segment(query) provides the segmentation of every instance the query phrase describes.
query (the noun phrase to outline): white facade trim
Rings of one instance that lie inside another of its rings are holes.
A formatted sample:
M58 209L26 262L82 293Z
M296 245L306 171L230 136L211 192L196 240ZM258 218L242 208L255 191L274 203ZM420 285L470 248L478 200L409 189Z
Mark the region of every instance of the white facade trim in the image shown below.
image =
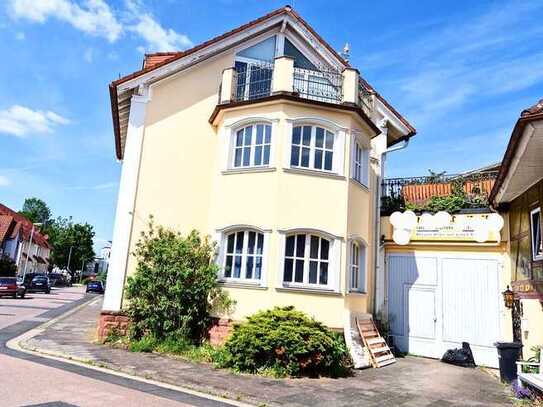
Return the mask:
M141 95L132 96L125 148L122 167L114 227L109 271L107 278L107 285L102 310L107 311L120 311L122 307L123 294L130 247L130 239L132 228L141 157L142 152L146 109L146 104L150 99L148 88L141 90Z

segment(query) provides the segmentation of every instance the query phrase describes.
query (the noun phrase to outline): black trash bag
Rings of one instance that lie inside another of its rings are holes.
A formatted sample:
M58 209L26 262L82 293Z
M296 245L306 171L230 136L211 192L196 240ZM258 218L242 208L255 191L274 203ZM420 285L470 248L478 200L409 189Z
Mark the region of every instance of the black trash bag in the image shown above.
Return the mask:
M451 349L446 351L441 360L442 362L451 364L463 367L469 367L473 368L476 367L471 349L469 343L463 341L462 348L458 349Z

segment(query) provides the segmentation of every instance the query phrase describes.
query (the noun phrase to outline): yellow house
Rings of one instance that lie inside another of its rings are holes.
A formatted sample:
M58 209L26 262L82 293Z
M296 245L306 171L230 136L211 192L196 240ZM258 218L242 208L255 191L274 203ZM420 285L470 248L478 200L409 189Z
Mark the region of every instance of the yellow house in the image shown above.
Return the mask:
M490 197L494 206L508 219L508 264L511 270L511 288L514 293L513 320L513 335L515 340L523 343L523 352L525 359L533 355L533 347L543 347L543 259L542 218L541 213L543 206L543 98L535 105L522 112L514 128L504 156L499 174Z
M291 7L287 6L186 51L146 55L143 69L113 82L110 89L117 157L123 162L107 286L103 307L104 315L122 311L124 279L135 270L134 246L150 215L155 217L156 223L186 233L194 228L218 241L219 280L237 304L231 319L238 320L259 310L279 305L293 305L333 328L344 329L351 312L372 314L378 219L379 186L387 151L404 145L416 130L360 76L359 72L319 36Z

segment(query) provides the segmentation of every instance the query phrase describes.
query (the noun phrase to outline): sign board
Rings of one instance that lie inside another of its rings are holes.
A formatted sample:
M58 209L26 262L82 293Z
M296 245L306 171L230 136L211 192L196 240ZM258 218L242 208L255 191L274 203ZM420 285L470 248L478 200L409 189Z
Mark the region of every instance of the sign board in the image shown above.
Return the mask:
M475 215L453 215L450 223L446 226L438 227L431 225L425 225L419 217L417 224L411 232L410 241L437 241L460 242L477 242L478 225L485 221L488 215L484 214L477 214ZM500 232L495 230L488 230L488 237L485 242L492 243L500 242Z

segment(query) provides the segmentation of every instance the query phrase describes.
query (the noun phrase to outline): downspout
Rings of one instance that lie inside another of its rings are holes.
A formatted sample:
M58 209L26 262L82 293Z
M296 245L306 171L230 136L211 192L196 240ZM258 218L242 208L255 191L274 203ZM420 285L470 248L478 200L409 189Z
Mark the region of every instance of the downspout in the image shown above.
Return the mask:
M380 213L381 209L382 181L385 171L385 163L387 154L404 149L409 145L410 138L406 137L401 144L385 149L380 156L380 170L376 180L376 184L377 190L375 195L376 199L375 204L375 223L374 227L375 233L374 251L375 277L375 294L373 300L373 305L374 315L378 312L377 293L377 278L378 278L381 266L380 255L381 251L384 247L381 243ZM382 270L382 289L383 305L387 303L386 292L387 280L385 270ZM382 120L380 127L386 129L386 120ZM382 264L384 265L384 260Z

